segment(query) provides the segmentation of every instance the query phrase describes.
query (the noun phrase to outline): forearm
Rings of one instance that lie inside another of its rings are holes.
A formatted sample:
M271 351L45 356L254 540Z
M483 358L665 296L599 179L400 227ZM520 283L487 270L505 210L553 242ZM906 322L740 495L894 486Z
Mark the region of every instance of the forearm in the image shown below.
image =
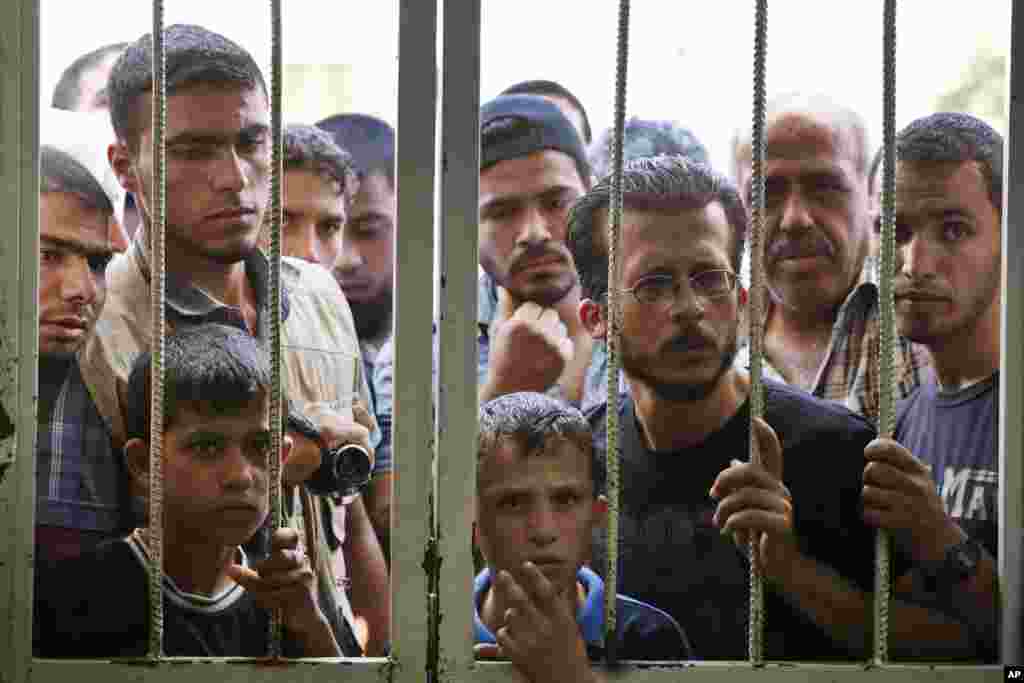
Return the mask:
M347 507L346 524L347 529L344 549L351 581L350 601L354 612L366 620L370 631L366 651L368 656L383 656L390 639L390 589L387 570L383 554L361 498L356 500Z
M389 561L390 557L391 503L392 483L393 473L385 472L374 476L363 496L364 502L384 558L386 566L390 566Z
M797 552L787 572L780 574L781 580L772 582L772 586L793 606L807 616L835 641L848 649L853 657L865 659L871 655L873 631L873 595L857 588L833 570ZM976 650L970 631L965 624L937 610L899 600L892 600L889 612L889 643L892 656L898 659L961 659L975 656Z

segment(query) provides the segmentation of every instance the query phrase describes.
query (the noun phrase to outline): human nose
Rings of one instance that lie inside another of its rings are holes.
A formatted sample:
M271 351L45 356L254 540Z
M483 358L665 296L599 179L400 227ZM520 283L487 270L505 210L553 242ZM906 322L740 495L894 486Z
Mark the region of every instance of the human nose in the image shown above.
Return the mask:
M358 248L351 240L346 237L342 242L335 268L340 271L345 272L351 272L357 270L363 262L362 256Z
M239 192L246 187L249 183L246 173L245 162L237 153L234 147L228 147L222 157L215 162L215 166L212 171L214 188L219 191L228 191Z
M529 538L535 545L548 545L554 542L558 536L555 513L551 505L545 502L536 504L531 512L529 520Z
M63 298L67 301L76 302L82 305L90 305L96 301L98 289L97 276L90 266L87 259L81 256L76 256L68 259L68 264L62 279L62 290Z
M291 256L316 264L321 264L329 267L332 264L322 264L323 258L315 228L310 222L300 225L293 231L288 250Z
M230 442L226 447L226 451L223 457L223 480L225 488L231 490L248 490L255 485L257 478L257 467L247 455L239 443Z
M539 208L535 206L531 206L525 213L525 214L517 242L520 246L527 247L546 243L552 240L552 231L548 219Z
M668 308L673 319L698 319L704 316L704 299L695 293L691 284L688 280L675 282L669 302Z
M912 279L923 279L935 274L936 262L933 245L925 236L915 234L906 242L898 247L896 251L897 263L897 271Z
M779 218L779 228L784 231L797 231L811 227L813 223L807 203L798 187L788 191L781 207L781 214Z

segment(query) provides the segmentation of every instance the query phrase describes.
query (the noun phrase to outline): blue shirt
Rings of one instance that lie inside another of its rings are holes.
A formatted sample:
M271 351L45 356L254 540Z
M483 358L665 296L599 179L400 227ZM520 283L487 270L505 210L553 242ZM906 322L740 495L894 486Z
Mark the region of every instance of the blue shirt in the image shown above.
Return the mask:
M618 594L616 599L617 611L617 656L621 660L678 661L693 659L693 654L686 636L675 620L664 612L650 605ZM585 598L577 613L577 621L589 655L593 659L604 658L604 584L602 579L589 568L581 567L576 576L584 590ZM476 643L496 643L495 637L482 621L479 612L480 606L491 585L491 571L485 568L474 580L474 639Z

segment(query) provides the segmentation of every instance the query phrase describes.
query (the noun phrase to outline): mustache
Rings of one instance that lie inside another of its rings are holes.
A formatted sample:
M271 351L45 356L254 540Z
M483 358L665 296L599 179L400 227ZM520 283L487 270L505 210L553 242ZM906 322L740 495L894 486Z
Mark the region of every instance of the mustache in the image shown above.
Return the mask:
M771 262L788 259L819 256L832 257L834 253L833 246L826 238L816 231L804 232L798 237L794 238L782 235L773 240L768 246L766 252L767 260Z
M936 299L937 300L948 300L950 297L947 292L940 291L933 287L910 281L898 279L894 281L893 294L894 298Z
M540 243L535 245L531 245L527 247L517 256L513 260L509 269L509 273L514 274L529 267L539 260L557 259L561 263L571 263L571 258L567 250L563 245L550 243Z

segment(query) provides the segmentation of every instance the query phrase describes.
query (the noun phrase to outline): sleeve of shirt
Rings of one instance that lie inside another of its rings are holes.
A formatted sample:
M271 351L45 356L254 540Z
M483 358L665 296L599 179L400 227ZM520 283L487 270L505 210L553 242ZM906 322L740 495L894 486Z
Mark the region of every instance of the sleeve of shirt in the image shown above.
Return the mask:
M645 603L634 602L632 612L623 627L622 633L621 650L618 654L621 659L645 661L687 661L695 658L687 637L676 621L668 614Z
M375 399L375 414L381 439L376 447L376 456L375 471L393 471L392 444L393 379L393 340L389 339L382 347L378 355L374 366L373 383Z

